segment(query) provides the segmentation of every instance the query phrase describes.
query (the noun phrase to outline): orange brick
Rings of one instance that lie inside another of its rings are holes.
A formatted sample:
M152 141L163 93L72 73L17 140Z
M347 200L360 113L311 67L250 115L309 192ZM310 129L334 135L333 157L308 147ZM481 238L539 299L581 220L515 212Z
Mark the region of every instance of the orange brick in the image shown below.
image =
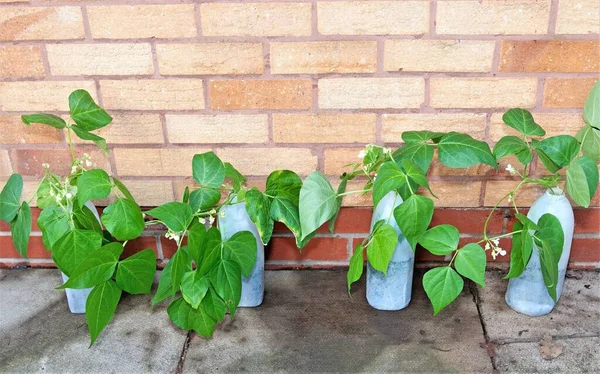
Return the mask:
M407 77L405 78L342 78L320 79L318 84L319 94L319 106L322 108L332 108L355 109L368 108L372 109L381 108L419 108L424 99L424 82L423 78L417 77Z
M558 15L556 23L556 34L598 34L600 30L600 17L597 16L600 14L600 2L593 0L560 0L558 4Z
M273 114L273 136L275 142L286 143L367 143L375 141L375 126L376 118L375 114Z
M94 133L105 138L108 144L160 144L164 143L164 139L161 120L159 114L134 114L112 113L113 121L107 126L94 132ZM87 142L76 138L74 140L75 143L82 143Z
M437 8L436 33L441 34L464 34L468 35L485 34L496 35L547 34L550 12L550 0L527 0L489 1L467 0L465 1L438 1Z
M0 177L4 178L8 178L13 172L12 167L9 156L9 154L7 150L0 150Z
M502 108L519 107L530 108L535 106L537 87L537 78L439 78L435 77L430 80L431 93L430 106L437 108Z
M600 42L595 41L510 41L504 40L501 45L501 58L499 68L500 71L512 72L596 72L600 71Z
M312 105L312 82L309 80L218 80L210 82L210 102L213 109L229 110L248 109L310 109Z
M572 135L576 135L578 131L582 128L585 123L581 114L553 113L533 113L534 119L546 132L546 136L552 136L564 134ZM505 124L502 119L502 113L497 113L492 115L491 119L490 134L490 140L497 141L503 136L512 135L520 136L518 132Z
M326 237L321 237L313 238L300 253L296 246L294 238L286 237L273 237L265 251L265 261L279 261L283 260L292 261L321 260L321 261L344 260L348 260L348 239L336 237L332 238Z
M491 70L495 45L495 41L455 40L386 40L384 47L384 70L389 71L460 72L487 72Z
M5 144L38 144L59 143L62 139L60 130L54 128L49 126L36 124L29 126L25 125L21 120L20 116L16 115L0 115L0 143Z
M170 143L262 143L268 141L268 126L266 113L257 115L166 115L166 121L168 134Z
M488 217L491 210L487 209L457 209L443 208L435 210L431 223L431 227L443 224L450 224L455 226L461 234L482 234L485 221ZM501 234L504 220L504 212L501 210L495 210L488 224L488 233L495 234Z
M0 82L0 110L9 111L68 111L68 97L71 92L78 89L85 89L96 99L96 91L94 82L90 81L27 81L25 82Z
M92 37L96 39L119 39L142 38L180 38L197 36L197 32L193 4L162 4L156 5L88 6L87 10L89 19Z
M43 77L45 74L44 68L41 56L41 48L38 46L27 46L12 45L8 46L0 46L0 78L24 78Z
M500 199L517 186L518 181L487 181L484 202L484 206L494 206ZM531 206L536 199L543 194L545 190L544 188L534 184L526 184L521 187L516 196L516 200L517 206ZM505 197L499 205L500 206L512 206L512 203L509 203Z
M51 73L55 75L152 75L154 70L150 45L146 43L134 44L113 44L99 43L97 44L50 44L46 46Z
M153 176L158 177L167 176L183 176L190 177L192 174L192 159L194 155L208 151L208 149L158 148L115 148L113 152L117 172L119 176Z
M344 172L348 172L352 171L352 167L347 165L362 162L362 160L357 157L360 151L365 149L364 147L358 148L354 147L352 148L333 148L324 150L325 159L324 166L324 174L329 175L336 176L340 175Z
M197 109L204 109L204 104L203 85L202 80L188 79L142 79L140 80L101 80L100 83L104 106L109 109L140 110L174 110Z
M477 139L483 140L485 136L486 116L483 114L477 114L462 113L458 114L384 114L382 117L382 137L385 142L394 143L399 143L403 142L401 136L403 132L408 131L435 130L435 131L446 132L454 131L467 133Z
M195 75L218 74L261 74L264 70L264 59L261 43L219 43L174 44L158 44L156 47L158 58L159 70L161 75Z
M271 70L272 74L311 74L334 73L362 73L375 72L377 68L377 43L373 41L329 41L325 42L276 42L270 44Z
M427 192L423 191L423 194L432 198L436 207L476 207L480 206L479 201L482 182L478 181L430 181L430 186L432 190L438 198L437 199L433 197Z
M16 168L15 171L23 175L34 176L41 176L46 172L42 165L44 163L49 163L51 171L58 175L66 175L70 170L72 162L71 155L68 149L17 149L12 151L12 157ZM108 158L102 151L97 148L85 147L76 147L76 155L81 156L84 152L90 155L92 163L92 168L101 168L110 173L110 163Z
M225 162L229 162L237 168L242 174L255 176L262 175L269 175L272 171L284 169L291 170L301 175L306 175L317 169L317 157L313 155L311 149L301 148L221 148L216 150L217 155Z
M311 22L312 16L310 3L201 3L200 7L202 34L206 36L298 36L311 34Z
M326 35L372 35L425 34L429 28L429 4L420 1L332 1L330 2L317 2L317 10L318 28L320 33Z
M40 236L31 236L28 244L27 253L28 258L33 259L47 259L51 258L51 253L46 250L43 244L42 237ZM14 246L11 236L0 236L0 258L13 258L20 259L21 257Z
M8 41L21 40L48 40L71 39L81 39L85 36L81 8L68 6L62 7L11 7L10 6L0 8L0 40Z
M597 78L546 78L544 88L543 107L552 108L582 108L591 89L597 80Z

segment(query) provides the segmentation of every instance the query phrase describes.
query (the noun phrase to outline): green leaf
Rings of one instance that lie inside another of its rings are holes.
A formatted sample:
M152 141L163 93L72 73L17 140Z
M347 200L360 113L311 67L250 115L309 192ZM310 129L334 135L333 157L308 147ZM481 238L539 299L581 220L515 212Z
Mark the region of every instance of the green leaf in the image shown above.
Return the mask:
M252 221L256 226L262 241L266 245L270 240L274 225L273 221L270 214L271 210L271 204L268 198L256 188L251 188L246 194L245 198L246 202L245 207L247 213Z
M84 205L80 208L76 200L74 200L73 205L73 220L76 228L81 229L95 231L102 234L102 228L98 220L95 215L88 207Z
M535 222L534 222L526 216L522 214L516 212L515 216L527 230L535 230L539 229L539 228Z
M200 255L207 230L203 224L193 224L188 231L187 240L188 253L191 257L197 264L201 263L201 259Z
M112 121L112 117L96 104L90 94L82 88L71 93L69 97L69 105L71 117L77 125L86 131L92 131L103 127L107 125Z
M13 221L20 207L20 199L23 188L23 180L20 174L12 174L8 180L0 193L0 220L7 222Z
M93 345L99 334L108 324L114 315L121 296L121 290L112 280L108 280L94 287L94 288L89 295L86 302L86 319L91 338L90 346Z
M225 302L231 315L234 316L235 312L240 300L241 296L242 281L241 276L241 267L234 261L224 259L218 263L217 267L212 270L210 274L210 279L216 292Z
M583 113L583 117L588 125L596 127L600 127L600 81L596 81L590 92L584 105Z
M175 295L177 291L177 288L174 292L171 280L171 270L173 266L173 262L169 261L165 267L162 271L160 276L159 281L158 287L152 300L152 305L153 307L157 304L163 301L169 297ZM189 268L191 271L191 263Z
M218 263L221 256L222 243L221 234L217 228L211 227L206 233L202 239L198 254L197 264L198 272L202 275L209 273Z
M60 117L52 114L39 113L35 114L25 115L20 116L23 123L29 126L35 123L48 125L55 128L60 129L64 129L66 126L66 122Z
M112 184L108 175L103 169L92 169L82 173L77 180L78 198L79 206L81 207L89 200L106 198L110 193L112 188Z
M182 298L178 298L170 304L167 311L172 321L179 327L185 330L193 330L200 335L204 337L212 337L214 329L216 325L216 321L212 319L204 309L204 308L195 309Z
M133 202L135 202L135 199L125 185L117 179L113 177L112 180L114 184L123 195L129 200Z
M189 186L186 186L186 187L183 194L182 198L182 202L185 203L189 203L190 193Z
M244 183L248 180L236 169L230 163L226 162L224 163L225 171L225 178L227 178L231 180L233 184L234 190L235 191L239 191Z
M549 171L556 173L556 166L560 169L570 164L572 160L576 157L580 149L580 144L575 137L568 135L560 135L546 138L541 141L532 141L533 148L537 151L540 158ZM554 165L548 163L547 157Z
M590 157L582 156L573 162L568 168L566 174L566 188L567 192L574 202L583 207L588 208L591 200L594 195L598 186L599 178L598 168L596 164Z
M559 270L558 269L558 263L561 257L556 257L548 242L549 241L541 240L541 246L538 246L538 251L543 279L548 293L555 303L557 302L557 293L556 288L558 281Z
M213 188L200 187L192 192L189 197L189 204L193 212L202 211L208 210L216 205L220 201L221 197L221 193L219 189Z
M382 198L390 192L395 190L407 182L405 175L395 161L388 161L381 165L377 174L373 188L373 204L376 206Z
M339 214L341 207L343 199L343 195L339 196L345 192L346 192L347 185L350 175L346 173L343 173L340 184L339 184L336 192L337 196L336 201L336 212L333 217L329 221L328 227L331 234L334 234L335 223Z
M438 225L428 230L422 234L418 241L418 243L434 255L446 255L451 253L457 249L460 240L458 228L448 224L441 224L443 225Z
M42 233L42 239L47 250L52 250L55 243L71 229L69 216L63 209L56 206L50 206L44 209L43 209L38 219L37 223Z
M394 209L394 217L403 235L404 235L414 251L419 237L427 230L432 218L434 210L434 202L429 198L414 194L404 201Z
M267 179L265 195L273 196L271 203L270 212L271 218L276 221L281 222L286 225L294 235L298 244L301 236L301 228L299 214L299 197L302 184L301 178L294 172L287 170L279 170L271 173Z
M428 131L427 129L422 131L407 131L403 132L401 136L405 143L409 143L414 142L419 143L423 143L432 140L435 142L439 141L440 138L445 135L445 133L439 132Z
M497 142L494 148L493 152L497 161L504 157L508 155L516 155L517 159L524 165L530 163L532 158L532 154L527 143L526 143L521 139L515 136L504 136Z
M62 289L67 288L78 289L91 288L111 278L114 273L117 264L118 258L113 252L106 250L98 249L87 256L83 262L77 267L69 277L68 281L61 286L56 288Z
M123 290L131 294L146 294L150 292L156 270L156 257L154 251L151 249L145 249L119 262L117 270L116 279L117 285Z
M225 174L225 166L217 156L212 152L206 152L208 153L198 154L193 157L192 165L193 171L193 179L201 186L205 187L220 188L224 182Z
M198 276L198 273L195 271L190 271L185 273L182 279L181 283L181 287L182 295L186 302L190 304L194 309L198 309L207 292L209 288L210 284L208 277L204 276Z
M85 140L93 141L96 145L108 155L109 151L107 147L106 140L99 136L89 132L75 125L70 128L80 139Z
M47 207L56 205L56 198L49 193L52 189L50 184L46 178L41 181L36 194L37 200L37 204L38 208L43 209L47 208Z
M577 133L576 138L581 144L582 151L584 155L591 158L596 162L600 162L600 130L591 126L587 124Z
M430 187L427 180L426 173L416 163L409 159L401 160L401 165L403 170L409 179L415 183L419 186L425 187L433 196L437 198L437 197L433 192ZM416 187L412 190L416 192Z
M99 250L104 250L108 251L113 254L115 258L119 259L124 250L124 248L122 244L118 242L112 242L110 243L102 246Z
M27 202L23 201L20 209L18 214L14 220L10 222L11 233L13 242L15 247L21 256L25 258L27 257L27 248L28 246L32 220L31 215L31 210Z
M423 277L423 286L433 306L434 311L434 315L436 315L442 310L456 299L463 289L464 284L463 280L455 270L448 266L433 268L425 273Z
M182 249L178 249L169 261L170 265L172 261L170 272L170 281L172 289L173 294L179 290L181 282L185 273L190 269L191 264L191 260L187 252Z
M352 283L358 281L362 275L364 267L363 251L364 247L359 243L354 250L354 253L350 260L349 267L347 274L347 283L348 291L350 294Z
M377 270L387 275L387 269L396 248L398 241L398 235L395 229L390 224L382 224L374 233L372 238L367 248L367 257L372 267Z
M433 146L423 143L408 143L401 147L393 153L393 157L396 162L399 163L403 160L407 159L411 160L417 164L426 173L432 161L434 154L434 150Z
M209 289L201 304L202 308L210 317L216 321L221 321L224 317L227 311L227 307L223 301L216 293L212 287L209 287Z
M173 231L180 232L185 230L191 222L193 215L192 208L187 204L180 202L169 202L155 208L145 213L158 219L164 223L167 227Z
M299 212L302 236L302 241L317 229L335 215L337 207L336 199L337 195L327 178L321 172L315 171L308 176L305 180L300 191L299 208Z
M228 239L222 243L224 256L227 259L237 262L240 266L243 276L248 277L254 268L257 258L257 246L256 239L250 231L241 231L236 233Z
M272 220L284 223L287 228L294 234L297 244L299 243L301 235L301 231L298 202L283 198L276 198L271 201L270 216Z
M138 237L143 232L145 225L141 210L139 206L135 202L128 199L118 198L116 200L104 209L101 219L102 222L108 231L118 240L122 241L134 239Z
M441 163L452 168L466 168L480 163L489 165L496 168L497 166L496 160L491 151L488 144L482 141L473 139L470 135L455 132L451 132L443 136L438 144L438 156Z
M502 118L505 124L514 129L518 131L522 134L528 136L543 136L547 133L534 121L532 114L528 111L523 109L518 108L514 108L508 110L503 116Z
M530 234L526 228L527 231L522 231L512 235L512 247L510 257L510 270L504 279L508 279L515 278L521 275L528 263L532 253L533 241ZM513 230L516 231L523 230L525 227L521 221L514 223Z
M70 278L73 273L83 262L90 254L100 248L102 243L102 236L97 232L86 230L75 229L68 232L62 237L56 241L52 248L52 253L54 261L59 269Z
M547 213L542 215L538 221L539 230L535 231L534 236L534 240L538 251L542 247L542 243L546 242L547 247L551 249L557 262L561 257L564 244L564 232L559 220L554 215Z
M457 272L463 276L484 287L485 287L485 278L486 256L485 251L478 244L470 243L458 250L454 264Z

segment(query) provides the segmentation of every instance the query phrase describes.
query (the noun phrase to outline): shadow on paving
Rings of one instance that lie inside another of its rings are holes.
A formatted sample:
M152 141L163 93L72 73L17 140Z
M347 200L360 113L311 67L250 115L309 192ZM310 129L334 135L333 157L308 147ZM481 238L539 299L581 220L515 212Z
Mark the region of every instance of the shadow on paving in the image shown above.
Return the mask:
M354 287L352 299L346 292L346 273L339 271L280 271L267 273L265 300L261 307L252 309L240 309L234 322L227 320L216 329L214 338L210 340L195 337L190 343L183 372L208 372L213 371L236 372L333 372L466 372L489 373L493 370L487 352L477 309L469 290L465 289L457 301L435 318L421 285L422 272L416 270L412 302L405 310L393 312L376 311L366 303L364 282Z

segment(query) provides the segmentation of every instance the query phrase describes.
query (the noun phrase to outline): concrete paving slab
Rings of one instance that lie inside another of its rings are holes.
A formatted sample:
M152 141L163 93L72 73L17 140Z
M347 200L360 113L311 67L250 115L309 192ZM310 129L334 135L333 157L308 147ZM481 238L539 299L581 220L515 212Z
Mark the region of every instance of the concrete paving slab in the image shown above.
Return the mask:
M69 312L64 291L53 289L62 282L58 270L27 269L23 270L0 270L0 372L15 373L143 373L147 372L164 373L175 372L186 337L185 333L170 323L164 306L151 310L149 295L124 295L118 307L116 316L101 334L93 347L88 349L90 341L84 315L74 315Z
M191 341L184 364L184 372L315 372L457 372L488 373L492 371L491 361L487 352L477 309L469 290L465 290L455 303L435 317L421 285L422 271L416 271L412 302L404 311L385 312L372 309L366 302L364 283L354 287L352 299L346 292L346 276L344 271L279 271L266 273L265 301L259 308L240 309L234 322L227 320L218 327L213 338L209 340L195 337Z
M500 279L506 274L501 271L488 271L486 279L487 285L485 289L479 289L481 304L481 314L491 341L499 343L518 341L538 341L546 334L556 337L593 336L600 336L600 272L592 271L571 271L572 276L566 279L562 295L555 309L548 315L537 317L532 317L518 313L509 308L504 299L508 281Z
M502 373L596 373L600 372L600 338L596 337L591 338L572 338L555 340L554 343L562 346L563 352L561 355L551 360L546 360L542 358L539 351L540 343L532 342L512 343L501 345L495 347L497 369Z

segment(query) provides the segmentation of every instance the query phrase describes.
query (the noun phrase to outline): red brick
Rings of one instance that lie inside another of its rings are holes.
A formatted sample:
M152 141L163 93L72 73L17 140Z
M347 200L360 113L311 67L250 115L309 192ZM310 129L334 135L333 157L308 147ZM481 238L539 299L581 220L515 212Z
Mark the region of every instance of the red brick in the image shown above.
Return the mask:
M470 210L456 209L436 209L432 219L431 226L435 226L441 224L451 224L456 226L461 234L483 234L484 224L491 210L474 209ZM501 233L503 224L504 216L502 210L495 210L488 226L488 233L497 234Z
M574 238L572 244L569 262L571 263L578 262L591 262L596 263L596 266L600 264L600 238Z
M574 209L575 223L575 233L596 233L600 232L600 209Z
M175 241L166 238L165 239L164 234L160 236L160 241L162 249L163 255L163 259L169 259L174 255L177 250L177 246L175 242ZM185 246L186 239L184 239L184 244Z
M28 246L27 255L29 259L45 259L51 258L51 253L47 251L43 244L42 237L40 236L31 236ZM16 250L13 244L12 237L10 236L0 236L0 258L22 258Z
M32 232L39 232L40 230L38 226L37 225L37 221L42 210L36 207L32 207L31 209L32 221L31 228ZM10 232L10 224L6 222L0 220L0 232Z
M306 247L304 247L301 253L296 246L294 238L288 237L274 237L266 249L265 256L267 260L288 260L292 261L313 260L331 261L338 260L348 260L347 247L348 242L346 238L332 237L321 237L313 238Z
M155 236L141 236L127 243L121 256L121 259L124 259L133 255L145 249L152 249L155 253L155 254L158 259L157 242Z

